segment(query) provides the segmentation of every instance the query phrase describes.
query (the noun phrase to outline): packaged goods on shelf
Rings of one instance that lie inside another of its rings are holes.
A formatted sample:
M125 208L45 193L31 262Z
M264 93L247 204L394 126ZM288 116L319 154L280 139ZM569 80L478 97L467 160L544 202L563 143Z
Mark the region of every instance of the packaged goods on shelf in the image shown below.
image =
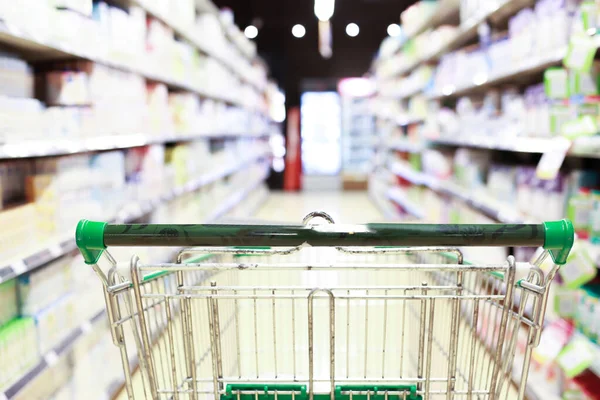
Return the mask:
M129 201L139 202L156 198L158 194L170 191L174 186L169 183L168 178L167 165L165 165L165 147L162 145L152 145L150 146L134 148L126 151L125 156L125 180L127 193L125 197Z
M67 294L40 311L34 314L28 315L34 320L39 354L45 354L64 340L76 327L75 314L76 313L75 304L76 298L71 294Z
M30 318L17 318L0 327L0 389L10 384L35 364L39 359L36 331L35 327L34 320Z
M10 280L0 284L0 328L18 315L17 290L17 285L15 280Z
M86 215L92 215L98 218L111 218L119 208L123 199L118 194L122 191L124 182L124 161L122 152L108 152L92 156L84 155L41 159L35 160L35 172L27 179L28 185L28 200L36 206L38 229L44 235L49 237L64 233Z
M71 383L73 392L73 399L84 398L102 398L107 395L112 383L120 381L122 374L121 372L122 368L118 352L114 352L114 345L109 335L106 334L106 322L98 323L97 330L91 332L78 341L75 346L73 352L73 374ZM98 360L102 360L103 368L98 368Z
M18 280L18 292L20 315L34 315L50 305L71 291L73 287L72 272L72 266L70 260L66 258L62 258L53 262L41 269L19 277Z
M164 133L168 135L174 133L174 128L170 117L169 106L169 96L167 87L163 84L150 82L147 83L148 103L148 110L150 119L149 124L149 129L152 134L157 134Z
M32 167L29 162L21 160L15 161L8 161L0 163L0 174L1 202L3 209L15 204L22 203L25 197L25 189L26 191L25 181L26 177L32 173Z
M488 14L490 10L493 10L506 3L512 0L460 0L460 15L461 23L464 23L472 19Z
M29 98L33 97L33 74L29 65L17 56L0 50L0 96L5 96L21 98Z
M21 254L31 247L32 243L40 237L36 224L37 216L36 207L32 204L25 205L6 208L0 212L0 223L4 226L11 227L0 234L0 253L4 259L9 260Z
M4 143L16 140L25 140L33 138L39 138L46 130L44 114L44 106L39 100L31 98L17 98L0 96L0 121L2 121L2 129L0 132L0 140Z
M445 0L438 1L434 0L426 0L424 1L419 1L401 13L400 18L402 25L407 34L411 35L418 31L435 12L439 6L440 1L443 2L448 2Z
M408 97L423 90L430 83L433 73L433 68L428 66L423 66L418 68L405 78L400 78L390 83L384 84L379 92L381 95L389 97L397 97L399 98Z

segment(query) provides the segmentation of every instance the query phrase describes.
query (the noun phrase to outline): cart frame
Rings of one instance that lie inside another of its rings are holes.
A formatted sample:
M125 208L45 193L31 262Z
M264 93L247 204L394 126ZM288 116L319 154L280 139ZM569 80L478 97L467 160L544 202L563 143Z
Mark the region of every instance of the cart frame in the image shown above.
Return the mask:
M312 213L299 226L221 225L116 225L81 220L77 230L77 242L87 264L92 266L103 283L113 342L120 349L128 398L134 399L133 372L130 367L127 341L136 343L145 398L196 398L203 395L225 400L283 399L374 399L500 398L507 395L521 327L527 336L521 375L516 390L519 400L524 397L532 349L539 344L550 286L559 266L565 263L575 237L570 221L549 222L539 225L412 225L380 224L339 226L326 213ZM464 262L459 246L491 246L543 246L546 250L529 268L526 278L516 280L516 262L511 256L505 264L475 265ZM109 246L143 246L182 246L175 263L143 264L135 255L125 269L105 250ZM380 375L368 360L373 334L368 311L384 309ZM281 261L306 251L333 246L337 257L350 262L325 262L293 263ZM274 345L266 357L258 343L266 333L258 325L257 303L268 304ZM280 307L283 302L291 302L292 349L286 362L277 323L286 315ZM246 355L241 348L240 326L253 319L254 354ZM334 269L345 284L325 286L313 285L308 277L329 274ZM304 284L270 286L262 282L274 274L294 280L308 279ZM400 358L400 374L390 377L386 368L386 351ZM364 365L360 378L351 373L353 346L362 346L363 354L354 358ZM350 320L363 317L362 334L351 340ZM315 336L316 318L328 320L328 335ZM391 329L388 310L402 316L402 325ZM273 359L268 375L258 370L261 357ZM549 253L556 267L545 273L539 267ZM303 354L301 343L307 343L307 363L304 376L298 355ZM237 280L255 275L259 277L254 287L240 284ZM449 334L438 334L442 318L448 318ZM401 336L398 347L389 350L389 336ZM331 225L308 225L316 217L325 218ZM241 372L251 364L255 361L255 378ZM301 316L306 315L307 330L296 331ZM420 264L398 264L399 257L409 257ZM405 367L412 351L417 355L413 368ZM109 264L108 274L98 263L103 254ZM348 285L354 276L362 276L365 283ZM133 338L126 339L125 325L130 325ZM346 334L339 325L346 311ZM254 310L253 315L239 312L244 306ZM434 375L443 359L442 377ZM205 340L207 348L203 355L198 348ZM488 325L490 319L499 321L492 330ZM224 323L221 316L231 310L230 317ZM163 338L152 337L160 329ZM418 345L414 352L406 343ZM204 317L208 330L200 321ZM414 324L404 322L413 317ZM217 285L216 278L226 281Z

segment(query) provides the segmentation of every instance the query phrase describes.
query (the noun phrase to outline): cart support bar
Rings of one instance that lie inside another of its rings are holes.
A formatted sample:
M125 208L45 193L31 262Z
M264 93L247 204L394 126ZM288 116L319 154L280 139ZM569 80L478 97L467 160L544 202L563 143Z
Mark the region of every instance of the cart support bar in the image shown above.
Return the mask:
M178 247L201 246L273 246L294 247L303 245L318 246L428 246L459 247L463 246L534 247L542 246L550 251L555 263L561 265L565 263L574 242L574 231L572 223L567 220L537 224L404 224L324 225L309 226L301 225L171 225L149 224L110 224L81 220L77 228L76 237L77 244L88 264L95 264L107 246L169 246Z

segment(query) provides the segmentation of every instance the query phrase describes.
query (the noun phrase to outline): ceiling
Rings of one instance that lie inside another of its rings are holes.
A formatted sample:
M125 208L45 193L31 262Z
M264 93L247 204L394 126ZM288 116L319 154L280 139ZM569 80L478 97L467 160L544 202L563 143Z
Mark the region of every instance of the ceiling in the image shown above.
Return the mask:
M299 100L302 82L308 79L329 79L362 75L367 71L376 52L386 35L388 24L398 23L400 13L415 1L405 0L336 0L335 12L332 19L333 49L333 57L327 60L323 59L318 52L317 19L314 14L314 0L213 0L219 8L227 7L234 11L236 24L243 30L249 23L259 27L259 36L255 39L260 54L267 62L271 69L272 76L286 92L289 105L296 105ZM351 22L358 24L360 28L360 34L353 39L345 35L345 26ZM291 28L298 23L306 27L306 36L301 39L294 38L291 33Z

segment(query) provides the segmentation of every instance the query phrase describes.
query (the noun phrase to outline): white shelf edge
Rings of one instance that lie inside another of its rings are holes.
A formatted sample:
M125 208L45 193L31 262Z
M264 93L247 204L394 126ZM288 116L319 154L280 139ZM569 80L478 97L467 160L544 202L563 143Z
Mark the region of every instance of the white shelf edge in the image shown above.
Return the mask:
M424 219L425 215L424 211L407 198L400 187L390 187L386 194L388 198L400 206L408 213L419 219Z
M138 134L124 135L111 135L86 138L74 138L22 141L13 143L0 144L0 159L11 159L41 157L66 155L98 151L105 151L123 149L163 143L181 142L217 138L215 139L228 138L259 138L268 136L268 133L260 134L211 134L159 136L155 137L149 135Z
M486 137L471 139L467 138L457 139L444 139L444 138L428 140L429 143L433 144L462 147L469 147L493 150L509 151L514 152L523 153L542 154L557 148L552 138L521 137L507 138L503 140L499 138L487 138ZM575 140L573 144L573 149L569 151L568 155L573 157L594 158L600 158L600 151L589 150L585 151L577 148L583 148L591 146L595 146L596 149L600 149L600 137L589 137Z
M162 195L154 200L131 204L127 206L115 217L115 221L120 222L126 222L135 220L157 208L159 206L185 194L197 191L198 189L232 174L243 169L247 166L269 156L270 152L264 152L255 155L225 169L208 173L196 180ZM69 237L65 238L33 252L31 254L13 261L4 267L0 267L0 283L10 280L39 268L47 264L76 250L76 243L70 234Z

